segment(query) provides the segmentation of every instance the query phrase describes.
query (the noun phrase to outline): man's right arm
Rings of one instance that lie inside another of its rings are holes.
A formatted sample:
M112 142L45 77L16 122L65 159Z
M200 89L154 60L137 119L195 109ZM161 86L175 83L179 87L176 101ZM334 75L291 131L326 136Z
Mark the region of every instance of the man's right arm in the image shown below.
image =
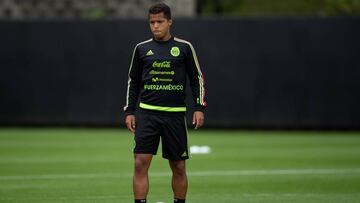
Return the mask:
M133 116L135 111L137 102L138 100L140 89L142 71L141 68L137 46L136 45L133 52L129 70L128 77L128 82L126 100L126 105L124 106L124 110L126 117L126 121L125 121L128 128L132 131L133 130L128 127L135 128L135 117Z

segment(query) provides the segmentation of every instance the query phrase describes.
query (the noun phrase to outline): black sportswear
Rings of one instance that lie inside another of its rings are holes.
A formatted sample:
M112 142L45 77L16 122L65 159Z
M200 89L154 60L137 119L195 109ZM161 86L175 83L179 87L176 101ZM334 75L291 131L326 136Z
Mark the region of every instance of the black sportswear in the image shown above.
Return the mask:
M167 41L158 41L151 39L140 43L135 46L132 57L129 72L128 87L127 92L126 103L124 110L127 115L134 113L140 96L139 106L143 109L166 112L185 112L186 77L189 76L190 85L192 89L195 111L202 111L206 108L205 95L204 80L195 51L190 42L173 37Z

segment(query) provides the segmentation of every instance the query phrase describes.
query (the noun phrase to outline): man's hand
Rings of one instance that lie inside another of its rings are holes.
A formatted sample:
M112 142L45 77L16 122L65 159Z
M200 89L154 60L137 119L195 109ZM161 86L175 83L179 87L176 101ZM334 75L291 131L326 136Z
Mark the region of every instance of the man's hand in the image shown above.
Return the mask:
M203 126L204 122L204 113L200 111L195 111L193 115L193 125L195 125L195 129L198 129Z
M135 116L133 115L127 115L125 119L125 122L128 129L133 133L135 133L135 126L136 128L135 121Z

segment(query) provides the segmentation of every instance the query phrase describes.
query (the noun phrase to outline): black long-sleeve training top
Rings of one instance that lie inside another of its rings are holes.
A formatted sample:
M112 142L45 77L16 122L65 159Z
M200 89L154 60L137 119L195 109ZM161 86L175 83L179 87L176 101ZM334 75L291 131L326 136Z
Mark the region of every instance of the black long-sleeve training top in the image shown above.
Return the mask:
M157 41L153 38L136 45L133 52L130 66L126 102L124 110L127 115L134 114L139 97L140 97L139 107L143 109L165 112L186 112L185 100L186 92L186 78L188 76L192 90L195 111L202 111L206 108L205 95L204 80L196 54L194 49L190 42L174 37L166 41Z

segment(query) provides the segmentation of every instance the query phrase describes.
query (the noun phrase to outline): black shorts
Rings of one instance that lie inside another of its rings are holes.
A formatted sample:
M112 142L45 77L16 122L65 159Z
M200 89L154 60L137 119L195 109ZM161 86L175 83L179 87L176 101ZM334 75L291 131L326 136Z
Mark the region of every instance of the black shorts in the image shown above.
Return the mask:
M188 140L187 129L185 118L184 114L165 114L149 111L141 110L136 113L136 122L135 141L134 154L151 154L156 155L161 137L162 149L162 154L163 158L174 161L185 160L189 158Z

